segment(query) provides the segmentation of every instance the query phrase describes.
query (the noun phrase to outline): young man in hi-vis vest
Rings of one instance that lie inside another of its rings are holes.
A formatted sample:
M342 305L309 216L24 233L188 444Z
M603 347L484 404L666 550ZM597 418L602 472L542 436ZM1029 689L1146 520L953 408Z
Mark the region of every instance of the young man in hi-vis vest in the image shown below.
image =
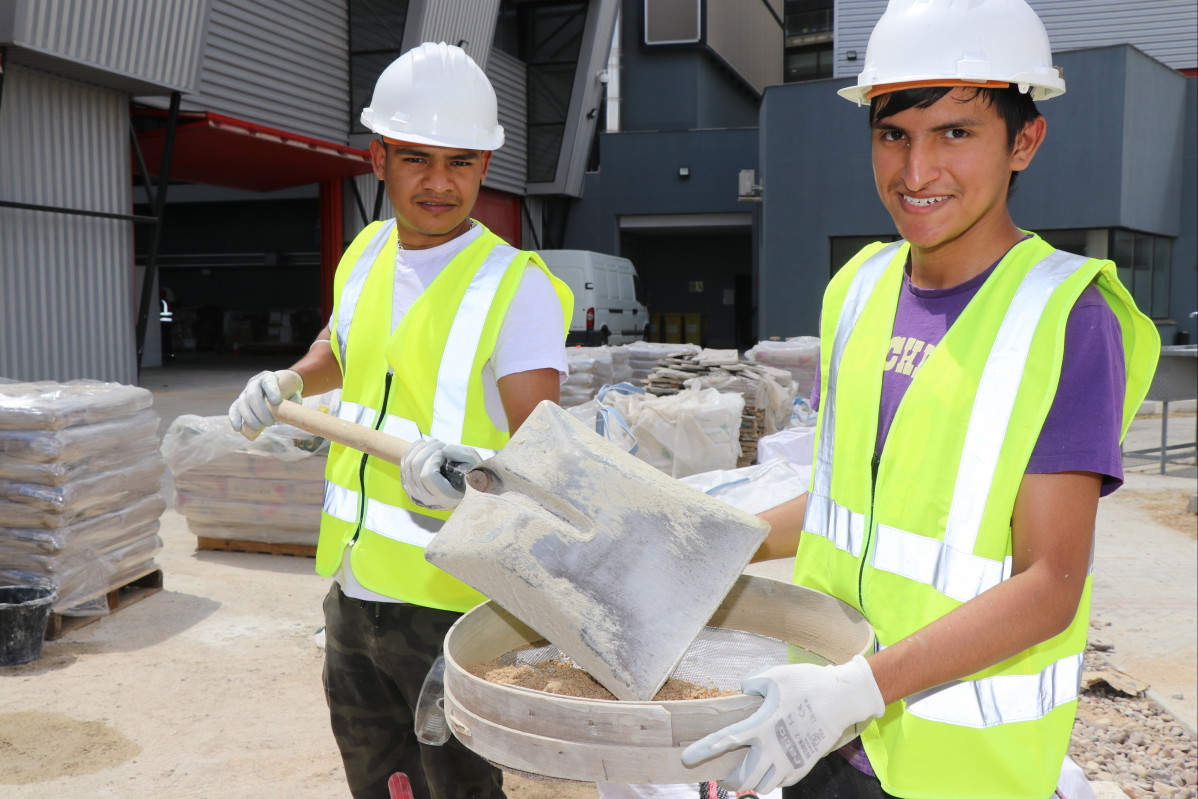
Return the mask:
M498 451L542 399L556 402L567 371L564 344L573 296L534 253L516 250L470 217L493 152L503 144L495 93L481 69L459 47L426 43L402 55L382 72L361 122L381 137L369 145L375 173L384 183L396 218L367 226L347 249L336 271L332 317L305 357L288 369L256 375L229 411L234 429L258 430L274 422L267 404L341 387L338 416L414 443L399 467L336 444L330 447L316 571L335 578L324 604L326 645L324 682L332 723L352 794L358 799L386 799L390 774L406 772L417 796L445 799L492 799L503 797L501 772L451 738L443 747L418 743L412 722L419 691L453 621L486 597L425 561L424 548L462 497L438 472L445 458L472 466Z
M1006 199L1015 174L1029 166L1047 129L1034 103L1065 92L1043 25L1023 0L892 0L871 35L859 83L839 94L868 107L876 188L903 241L868 246L835 275L823 296L814 470L809 493L763 514L774 527L759 557L780 557L796 551L794 582L835 596L865 614L876 634L875 652L838 666L782 665L745 677L743 689L765 697L759 712L684 749L689 765L743 746L746 758L722 784L762 791L784 784L786 797L991 797L1043 799L1054 794L1070 740L1088 624L1091 552L1098 499L1122 483L1119 443L1147 391L1159 351L1159 335L1116 277L1114 263L1059 252L1013 223Z

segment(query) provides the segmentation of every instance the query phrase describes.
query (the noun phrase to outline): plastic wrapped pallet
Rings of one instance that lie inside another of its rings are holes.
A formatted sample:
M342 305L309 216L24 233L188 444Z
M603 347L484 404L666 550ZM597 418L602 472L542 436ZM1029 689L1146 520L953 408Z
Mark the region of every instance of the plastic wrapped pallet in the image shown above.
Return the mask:
M611 349L606 347L568 347L566 351L568 366L568 376L566 381L561 387L560 403L563 408L582 404L593 398L601 387L613 382L613 361Z
M785 369L791 372L798 385L799 396L810 397L819 368L819 339L815 337L796 337L781 341L768 340L759 342L745 353L749 361Z
M695 344L677 343L647 342L635 342L623 346L627 349L629 356L629 366L631 370L631 382L638 385L657 367L660 359L683 353L697 353L702 349Z
M189 530L201 540L315 546L319 535L327 441L287 425L268 426L253 443L231 429L225 416L205 417L186 415L178 417L164 435L162 450L174 478L176 510L187 519ZM305 403L327 410L336 402L336 391L322 397L305 399Z
M96 615L108 612L107 593L158 569L153 559L163 544L158 536L159 518L165 509L161 480L166 467L157 447L158 415L151 410L153 395L144 388L84 380L66 382L0 383L0 583L52 586L58 594L52 609L62 615Z

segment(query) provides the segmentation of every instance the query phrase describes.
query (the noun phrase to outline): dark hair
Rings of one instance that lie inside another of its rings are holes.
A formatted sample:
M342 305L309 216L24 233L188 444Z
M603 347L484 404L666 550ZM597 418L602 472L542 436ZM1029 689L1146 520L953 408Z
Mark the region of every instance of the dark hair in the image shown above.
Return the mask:
M1015 85L1004 88L966 88L969 93L965 100L971 100L978 96L984 103L994 107L1006 125L1008 150L1013 149L1018 136L1025 126L1041 116L1029 93L1020 92ZM957 87L940 86L905 89L880 95L871 99L869 120L871 128L883 119L914 107L925 109L933 105ZM1008 194L1013 191L1018 172L1012 171Z

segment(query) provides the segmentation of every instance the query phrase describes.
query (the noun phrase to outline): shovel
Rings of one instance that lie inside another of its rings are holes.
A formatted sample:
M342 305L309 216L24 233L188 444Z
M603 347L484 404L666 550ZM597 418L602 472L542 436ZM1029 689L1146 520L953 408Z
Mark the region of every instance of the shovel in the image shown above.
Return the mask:
M656 694L753 556L770 528L765 522L671 478L604 439L552 402L542 401L499 453L467 473L465 497L425 550L426 560L485 594L551 642L620 700L648 701ZM395 463L409 445L388 435L286 401L278 406L277 419Z

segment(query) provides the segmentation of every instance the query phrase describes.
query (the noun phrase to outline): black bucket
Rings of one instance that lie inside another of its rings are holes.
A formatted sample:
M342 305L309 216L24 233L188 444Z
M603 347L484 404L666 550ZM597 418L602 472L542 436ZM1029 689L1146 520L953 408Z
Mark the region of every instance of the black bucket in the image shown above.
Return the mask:
M57 596L55 589L38 586L0 586L0 666L20 665L35 661L41 657L42 647L51 607Z

